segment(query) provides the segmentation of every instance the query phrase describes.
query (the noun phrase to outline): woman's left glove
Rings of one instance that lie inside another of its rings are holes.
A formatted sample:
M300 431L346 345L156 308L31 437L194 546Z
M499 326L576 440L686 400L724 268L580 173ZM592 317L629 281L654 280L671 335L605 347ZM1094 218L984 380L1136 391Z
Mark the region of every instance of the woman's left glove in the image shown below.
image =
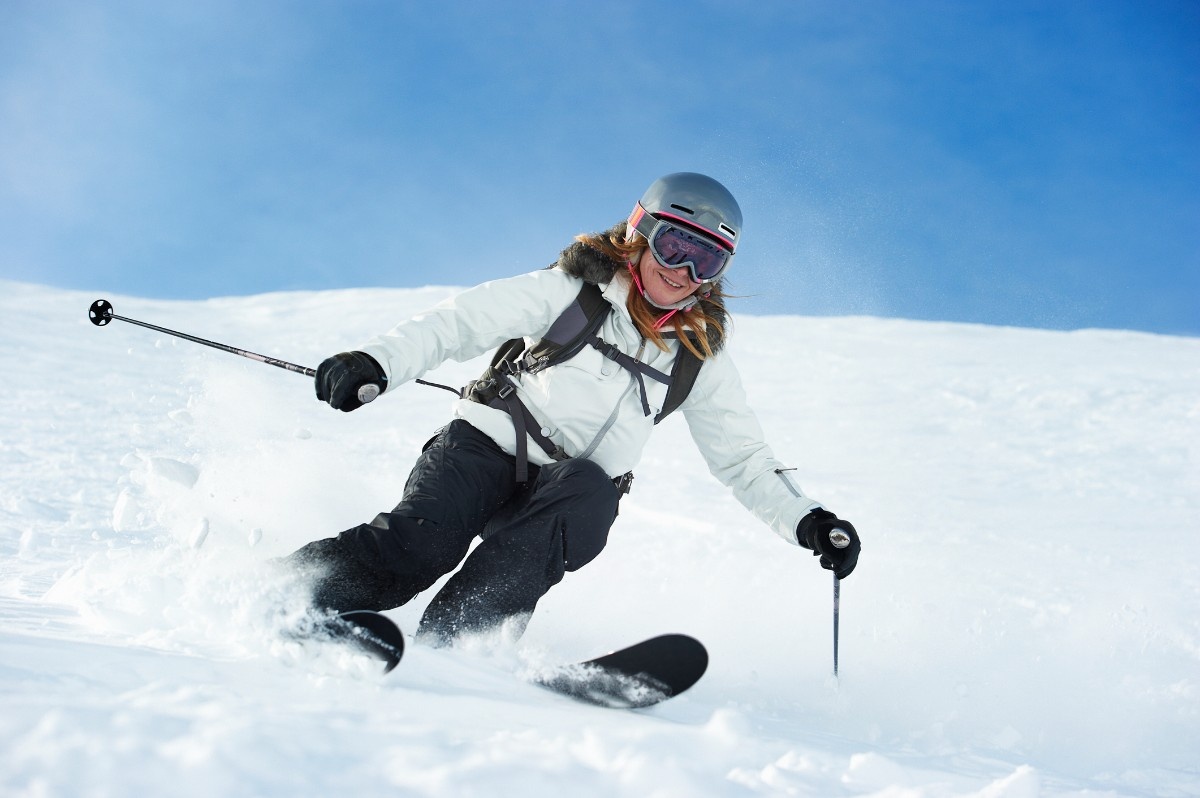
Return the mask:
M840 580L850 575L856 566L861 547L859 536L853 525L824 509L815 509L802 518L797 527L797 540L800 545L811 550L814 556L820 556L820 563L823 568L833 571Z
M387 379L383 369L373 357L361 351L340 353L324 360L315 371L315 386L317 399L329 403L333 408L346 412L351 411L374 399L387 388Z

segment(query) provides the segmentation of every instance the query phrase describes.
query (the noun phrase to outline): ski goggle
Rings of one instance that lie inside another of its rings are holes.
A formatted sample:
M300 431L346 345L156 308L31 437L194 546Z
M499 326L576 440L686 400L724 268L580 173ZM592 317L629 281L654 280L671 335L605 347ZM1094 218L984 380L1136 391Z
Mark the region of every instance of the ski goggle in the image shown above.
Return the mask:
M630 218L630 225L646 238L651 252L660 265L666 268L673 269L687 266L692 282L700 284L714 280L727 268L733 256L731 251L698 232L666 219L657 219L644 211L639 204Z

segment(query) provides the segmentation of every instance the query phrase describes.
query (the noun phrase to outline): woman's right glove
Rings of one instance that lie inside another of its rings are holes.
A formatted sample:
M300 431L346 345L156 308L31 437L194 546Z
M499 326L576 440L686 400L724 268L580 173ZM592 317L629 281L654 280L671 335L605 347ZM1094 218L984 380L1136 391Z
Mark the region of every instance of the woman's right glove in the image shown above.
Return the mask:
M820 563L823 568L833 571L839 579L844 579L852 573L856 565L861 548L859 536L853 525L846 521L837 518L835 514L823 509L815 509L802 518L797 527L797 540L800 545L811 550L814 556L820 556Z
M336 409L349 412L376 398L387 386L387 378L382 368L374 358L364 352L354 351L340 353L324 360L316 370L315 379L316 396L318 400L326 402Z

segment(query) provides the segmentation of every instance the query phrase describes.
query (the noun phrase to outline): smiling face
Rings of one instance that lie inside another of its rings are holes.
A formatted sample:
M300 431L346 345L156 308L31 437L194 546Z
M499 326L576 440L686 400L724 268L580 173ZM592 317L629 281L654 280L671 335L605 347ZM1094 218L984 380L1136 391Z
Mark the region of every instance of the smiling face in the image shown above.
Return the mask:
M643 250L638 262L638 269L644 288L653 302L659 306L669 307L685 299L700 287L691 281L690 275L686 266L672 269L661 266L648 247Z

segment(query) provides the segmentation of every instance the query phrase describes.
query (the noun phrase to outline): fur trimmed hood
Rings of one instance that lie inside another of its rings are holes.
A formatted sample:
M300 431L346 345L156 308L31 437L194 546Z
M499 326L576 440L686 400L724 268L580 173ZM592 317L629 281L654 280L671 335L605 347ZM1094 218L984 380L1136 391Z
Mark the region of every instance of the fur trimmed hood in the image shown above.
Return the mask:
M624 266L603 252L575 240L561 252L555 266L570 275L578 277L588 283L600 285L609 283ZM724 346L728 326L728 315L719 293L723 281L719 279L714 283L714 296L699 299L699 304L707 314L714 318L725 332L720 331L715 327L709 327L707 331L709 345L715 353ZM600 235L623 238L627 227L626 222L620 222Z

